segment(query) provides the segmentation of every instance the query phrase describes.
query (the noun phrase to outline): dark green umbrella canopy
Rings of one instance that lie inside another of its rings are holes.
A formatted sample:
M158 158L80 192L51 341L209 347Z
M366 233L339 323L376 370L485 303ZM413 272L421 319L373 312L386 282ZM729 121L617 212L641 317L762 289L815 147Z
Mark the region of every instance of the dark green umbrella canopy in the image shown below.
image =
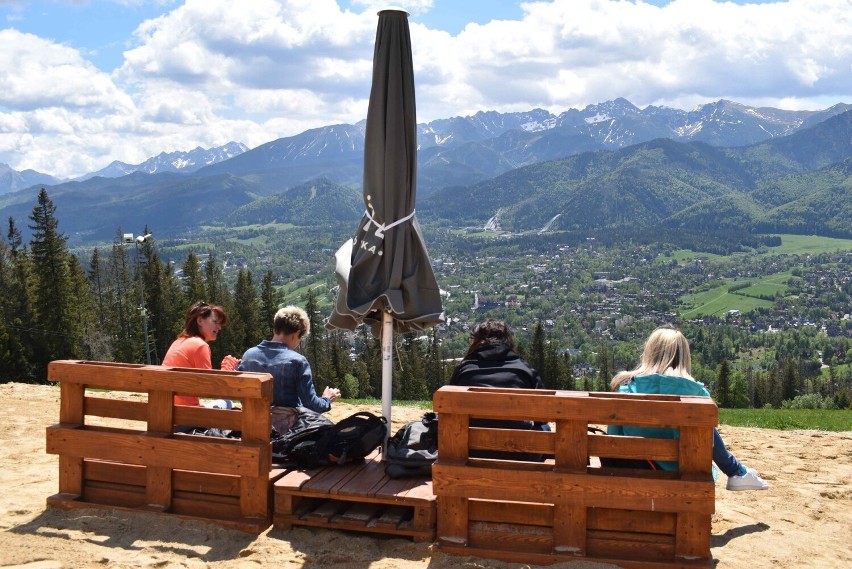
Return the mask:
M414 80L408 14L397 10L380 11L374 52L373 77L366 124L363 191L366 210L354 237L341 247L336 256L339 287L335 308L326 326L353 330L362 322L369 323L378 337L383 311L391 312L395 331L400 332L421 330L443 321L443 309L439 289L415 214L417 140Z

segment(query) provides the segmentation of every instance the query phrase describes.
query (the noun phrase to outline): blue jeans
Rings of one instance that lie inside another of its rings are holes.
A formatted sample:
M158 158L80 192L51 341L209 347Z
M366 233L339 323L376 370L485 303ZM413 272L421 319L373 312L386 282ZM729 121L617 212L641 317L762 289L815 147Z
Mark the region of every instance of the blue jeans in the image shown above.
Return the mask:
M745 471L745 467L728 451L722 438L717 429L713 429L713 461L724 474L729 477L739 475Z

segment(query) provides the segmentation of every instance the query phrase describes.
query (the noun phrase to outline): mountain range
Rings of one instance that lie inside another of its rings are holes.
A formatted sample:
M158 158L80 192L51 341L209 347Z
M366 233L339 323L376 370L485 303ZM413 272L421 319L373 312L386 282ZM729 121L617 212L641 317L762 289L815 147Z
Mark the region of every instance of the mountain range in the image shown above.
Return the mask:
M538 109L523 113L485 112L418 125L418 216L435 223L484 225L494 217L494 225L509 230L596 228L621 225L666 223L681 226L781 231L797 227L802 231L850 234L833 211L849 211L849 169L852 105L840 104L821 111L794 111L750 107L724 100L701 106L690 112L661 107L638 108L622 98L557 115ZM66 233L81 240L111 238L118 227L158 226L158 234L180 231L204 223L257 223L267 219L305 224L305 220L357 220L363 207L360 196L365 123L326 126L248 149L237 142L211 150L195 149L192 158L164 153L136 166L117 163L73 181L57 182L49 176L22 190L20 180L0 197L1 214L24 221L34 205L37 188L47 187Z

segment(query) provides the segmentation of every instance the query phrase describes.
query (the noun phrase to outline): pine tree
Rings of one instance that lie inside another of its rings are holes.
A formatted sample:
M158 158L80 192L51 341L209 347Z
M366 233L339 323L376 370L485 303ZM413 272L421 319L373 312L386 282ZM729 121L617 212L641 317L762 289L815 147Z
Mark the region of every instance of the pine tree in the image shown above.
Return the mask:
M546 377L545 335L541 320L538 320L535 326L531 342L527 351L526 358L529 365L537 371L542 377L547 388L554 388L555 377Z
M183 273L187 308L194 303L198 301L206 301L209 303L214 303L213 299L208 297L198 259L194 252L190 252L182 268Z
M598 377L598 386L593 386L593 389L604 391L607 391L606 387L608 386L612 376L610 365L610 352L609 345L605 342L601 342L599 348L597 361L599 370Z
M309 288L307 293L305 293L305 310L308 314L308 319L311 324L311 332L307 337L305 349L305 356L311 364L311 369L317 370L318 375L326 373L326 365L322 348L323 346L323 338L325 331L319 309L319 304L316 293L313 288Z
M264 330L271 330L273 326L274 316L279 307L280 299L280 294L273 284L274 276L271 271L267 271L263 278L261 283L260 300L260 312L262 325Z
M66 243L67 237L59 231L55 207L44 188L38 194L37 203L30 216L32 223L29 227L33 233L30 248L32 258L34 293L33 297L34 323L39 332L35 340L34 361L38 378L46 378L47 364L54 359L73 359L78 357L80 352L80 333L73 310L75 300L69 274L69 253Z
M226 284L222 267L215 259L215 255L210 253L204 266L204 290L206 294L208 303L220 305L231 320L234 313L234 306L233 299ZM225 354L241 354L248 346L242 345L229 324L222 328L215 342L210 343L214 369L218 366ZM202 297L195 300L204 300Z
M243 350L259 343L269 331L262 329L261 324L260 309L258 301L257 292L251 273L247 268L239 269L234 294L234 313L230 319L229 328L237 346L242 346Z
M129 257L126 245L119 230L113 244L107 267L107 283L105 289L105 302L107 307L109 336L112 340L112 351L115 361L133 363L142 361L141 357L140 342L141 337L137 311L135 307L138 302L132 282L129 266Z
M0 381L14 381L29 382L36 379L35 369L33 365L33 320L30 293L30 260L26 249L22 244L21 235L15 224L14 219L10 217L8 221L8 245L0 240L0 285L4 293L0 296L0 313L7 336L6 343L9 355L0 371Z
M723 359L719 371L716 384L716 402L720 408L726 408L730 406L730 366L727 359Z
M73 301L71 306L72 318L79 328L80 340L80 354L84 359L97 360L108 360L110 343L99 321L97 299L92 293L90 284L86 273L77 257L69 254L69 276Z

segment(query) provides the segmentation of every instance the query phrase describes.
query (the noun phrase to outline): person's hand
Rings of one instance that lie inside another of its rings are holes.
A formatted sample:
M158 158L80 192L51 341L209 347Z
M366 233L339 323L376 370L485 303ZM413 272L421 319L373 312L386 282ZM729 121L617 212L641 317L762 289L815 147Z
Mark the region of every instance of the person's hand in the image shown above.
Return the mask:
M340 390L336 388L333 388L326 386L323 392L323 397L329 400L330 403L339 398L340 398L341 394Z
M238 359L231 355L226 355L221 362L220 367L222 370L231 371L235 371L237 366L242 360Z

